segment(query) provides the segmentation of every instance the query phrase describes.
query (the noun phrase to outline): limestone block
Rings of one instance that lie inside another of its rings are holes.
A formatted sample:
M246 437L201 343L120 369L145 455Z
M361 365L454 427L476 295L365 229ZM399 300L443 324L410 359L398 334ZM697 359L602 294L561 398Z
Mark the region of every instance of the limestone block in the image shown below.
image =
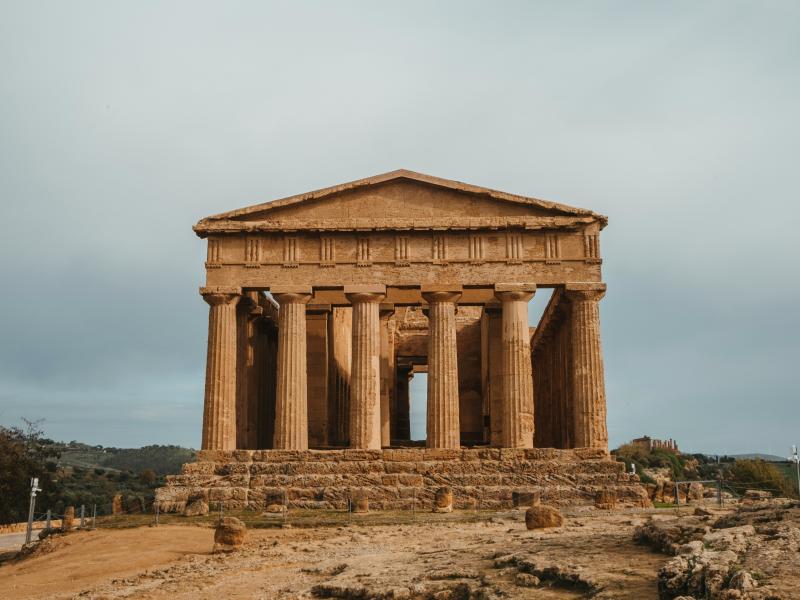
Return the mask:
M596 492L595 497L594 506L599 509L604 510L612 510L616 508L617 500L616 491L611 489L601 489Z
M347 461L374 461L382 459L382 450L360 449L348 449L343 451L343 456L342 460Z
M233 458L233 451L217 450L199 450L196 455L197 461L200 462L221 462L225 463L230 462Z
M512 502L514 507L529 507L539 505L541 502L541 491L532 489L518 489L512 491Z
M234 517L224 517L216 528L214 536L214 546L213 551L214 553L235 551L243 545L246 537L246 526L242 521Z
M217 464L213 462L196 462L194 463L186 463L182 465L181 474L188 475L214 475Z
M67 532L73 529L74 525L75 513L75 506L68 506L65 510L62 520L62 531Z
M453 492L451 488L447 487L441 487L436 490L434 498L433 511L438 513L445 512L452 512L453 508Z
M241 449L239 450L233 450L233 460L237 462L244 462L242 463L252 462L253 458L253 450L248 450Z
M263 475L285 474L290 463L253 462L250 466L250 472L251 480L254 476Z
M205 501L201 499L197 499L186 505L186 506L182 514L187 517L203 516L208 515L209 511L209 505Z
M357 513L369 513L369 502L368 498L364 495L358 495L352 502L352 512Z
M528 508L525 515L525 523L528 530L544 528L559 527L563 525L564 519L561 513L555 507L544 505L539 505Z
M415 487L420 487L423 485L424 481L422 476L417 474L406 474L402 473L397 475L398 479L398 485L404 486Z
M423 455L423 460L427 461L438 460L456 460L461 458L461 450L456 448L426 448Z

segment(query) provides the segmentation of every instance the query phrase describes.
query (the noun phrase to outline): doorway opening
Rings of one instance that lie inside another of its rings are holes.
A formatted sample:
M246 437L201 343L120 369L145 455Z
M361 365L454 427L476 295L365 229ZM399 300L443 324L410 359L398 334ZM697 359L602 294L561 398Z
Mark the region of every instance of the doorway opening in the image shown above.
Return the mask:
M413 374L409 386L410 422L410 433L411 441L425 443L427 436L426 426L427 418L427 380L428 374L424 372L418 372Z

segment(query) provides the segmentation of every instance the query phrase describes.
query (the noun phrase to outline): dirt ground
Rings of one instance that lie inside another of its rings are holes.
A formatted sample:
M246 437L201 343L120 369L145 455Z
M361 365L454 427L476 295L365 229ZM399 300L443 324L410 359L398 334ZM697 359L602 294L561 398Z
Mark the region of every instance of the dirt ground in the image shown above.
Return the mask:
M667 557L631 541L633 529L645 516L637 514L586 513L570 517L561 529L527 531L522 511L512 511L483 522L453 522L388 525L343 524L335 527L251 529L243 549L233 554L212 555L213 531L210 527L176 525L83 531L59 537L30 557L0 565L0 598L151 598L155 599L204 598L404 598L582 598L657 598L656 573ZM531 572L552 571L552 578L533 588Z

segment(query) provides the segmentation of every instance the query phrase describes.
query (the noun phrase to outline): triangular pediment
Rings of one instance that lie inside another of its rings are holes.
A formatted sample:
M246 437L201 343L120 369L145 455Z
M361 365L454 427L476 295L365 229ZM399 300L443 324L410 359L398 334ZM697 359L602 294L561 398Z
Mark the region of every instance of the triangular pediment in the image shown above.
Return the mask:
M380 228L429 226L434 228L457 222L466 227L495 222L500 226L510 221L522 224L535 221L556 223L578 221L585 223L597 220L603 227L607 218L591 211L535 198L516 195L405 170L397 170L389 173L215 215L202 219L194 229L200 235L221 231L246 230L252 228L272 230L284 228L299 229L349 228L374 227Z

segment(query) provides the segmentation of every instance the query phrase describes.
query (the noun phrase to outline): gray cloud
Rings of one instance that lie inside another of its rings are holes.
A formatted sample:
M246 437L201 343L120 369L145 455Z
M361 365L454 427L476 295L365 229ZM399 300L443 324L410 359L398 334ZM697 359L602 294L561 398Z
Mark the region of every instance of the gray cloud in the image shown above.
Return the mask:
M0 275L5 284L0 315L0 423L45 416L51 436L124 446L156 442L198 445L207 309L195 290L202 282L203 245L189 228L205 215L402 167L598 210L611 217L602 242L609 293L602 306L611 438L615 444L642 433L676 437L685 448L710 451L783 451L797 436L798 295L796 242L800 85L798 81L798 5L792 2L750 3L480 2L330 3L97 2L0 4Z

